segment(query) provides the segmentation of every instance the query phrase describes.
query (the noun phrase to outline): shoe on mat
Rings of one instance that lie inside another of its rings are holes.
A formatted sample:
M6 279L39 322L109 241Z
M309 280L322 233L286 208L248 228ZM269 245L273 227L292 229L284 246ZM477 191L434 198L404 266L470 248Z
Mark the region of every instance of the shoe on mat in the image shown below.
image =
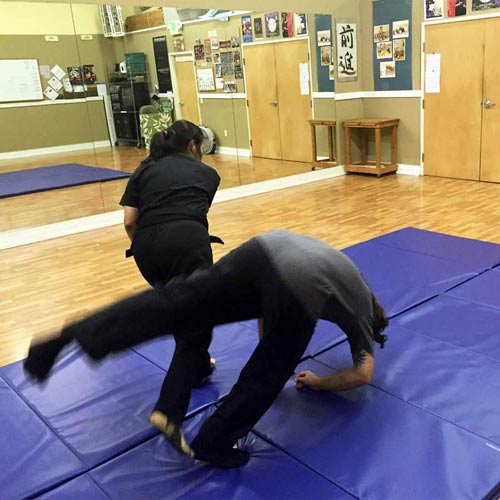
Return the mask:
M183 453L192 458L195 456L193 451L186 441L182 431L181 426L173 422L169 421L166 415L159 411L154 411L151 415L149 419L150 424L154 426L162 432L165 437L177 451Z

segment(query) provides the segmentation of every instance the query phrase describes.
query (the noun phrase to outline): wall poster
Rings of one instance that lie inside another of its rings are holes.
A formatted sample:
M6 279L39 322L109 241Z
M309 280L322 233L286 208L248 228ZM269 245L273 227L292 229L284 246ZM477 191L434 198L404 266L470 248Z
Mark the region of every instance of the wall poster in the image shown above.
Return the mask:
M357 52L357 32L355 23L344 23L336 23L337 43L337 77L339 81L357 81L357 67L358 69Z

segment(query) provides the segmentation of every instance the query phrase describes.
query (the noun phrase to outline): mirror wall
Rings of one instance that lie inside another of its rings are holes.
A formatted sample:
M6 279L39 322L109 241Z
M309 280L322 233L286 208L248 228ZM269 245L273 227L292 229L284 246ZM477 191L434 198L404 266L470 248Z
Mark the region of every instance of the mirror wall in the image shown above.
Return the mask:
M174 119L184 118L202 124L215 143L214 152L203 157L221 176L222 189L311 171L311 138L308 118L335 119L334 76L325 47L332 47L332 42L319 41L318 30L331 33L331 16L297 15L273 11L228 13L126 6L107 13L111 16L121 13L124 33L106 37L104 32L113 28L103 23L99 6L83 4L3 2L0 26L1 60L37 60L44 100L0 102L1 122L10 124L0 139L0 173L25 171L28 185L37 183L41 167L75 164L131 174L147 154L148 136ZM71 187L70 178L61 189L0 198L0 231L40 225L118 210L126 178ZM326 155L327 143L325 130L318 134L319 155Z

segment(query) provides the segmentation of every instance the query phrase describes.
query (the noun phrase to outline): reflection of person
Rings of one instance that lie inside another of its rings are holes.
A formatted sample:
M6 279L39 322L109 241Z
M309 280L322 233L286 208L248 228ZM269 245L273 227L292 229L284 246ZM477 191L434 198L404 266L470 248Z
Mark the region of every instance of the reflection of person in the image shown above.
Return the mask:
M374 341L383 347L386 337L380 333L388 325L385 313L356 267L344 254L315 239L282 231L271 231L250 240L228 254L211 267L197 271L189 276L175 278L160 290L146 291L124 300L64 328L59 337L31 347L25 365L27 372L41 380L47 376L61 348L67 343L77 341L88 355L97 360L110 354L162 335L173 334L178 338L192 331L202 332L214 325L263 317L259 334L261 340L242 371L236 384L215 413L206 420L191 445L195 458L225 467L244 465L249 457L247 452L233 448L238 439L247 434L271 405L299 362L313 333L316 321L320 318L336 323L346 333L354 364L328 380L327 387L332 390L342 390L362 386L370 381L374 367ZM177 437L173 444L186 453L191 453L184 440L179 425L171 425L171 432ZM299 374L297 385L317 388L315 378L308 372Z
M172 278L180 274L189 274L198 268L211 265L213 260L208 231L207 213L221 179L215 170L201 162L201 145L204 135L199 127L188 121L180 120L165 130L154 135L151 142L149 157L140 165L130 178L120 203L124 206L124 222L126 231L131 241L131 250L141 274L152 287L160 288ZM192 387L199 385L212 369L208 348L211 340L211 329L207 328L201 332L194 331L177 339L175 353L150 421L163 431L164 414L177 423L182 423L188 407Z

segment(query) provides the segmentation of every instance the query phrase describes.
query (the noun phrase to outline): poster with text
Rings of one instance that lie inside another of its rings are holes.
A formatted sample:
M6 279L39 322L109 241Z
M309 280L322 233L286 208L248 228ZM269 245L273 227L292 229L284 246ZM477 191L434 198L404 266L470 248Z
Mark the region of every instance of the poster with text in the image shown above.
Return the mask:
M265 14L265 21L266 37L277 37L280 35L278 13L274 12L275 13L269 13Z
M289 12L282 12L281 15L282 34L283 38L290 38L294 36L293 14Z
M304 13L295 13L294 16L294 25L295 35L298 36L303 36L308 34L307 25L307 15Z
M356 81L357 79L358 68L357 51L357 31L355 23L336 23L337 47L337 77L339 81Z
M254 35L255 39L262 39L263 37L263 22L261 17L258 17L254 19Z

